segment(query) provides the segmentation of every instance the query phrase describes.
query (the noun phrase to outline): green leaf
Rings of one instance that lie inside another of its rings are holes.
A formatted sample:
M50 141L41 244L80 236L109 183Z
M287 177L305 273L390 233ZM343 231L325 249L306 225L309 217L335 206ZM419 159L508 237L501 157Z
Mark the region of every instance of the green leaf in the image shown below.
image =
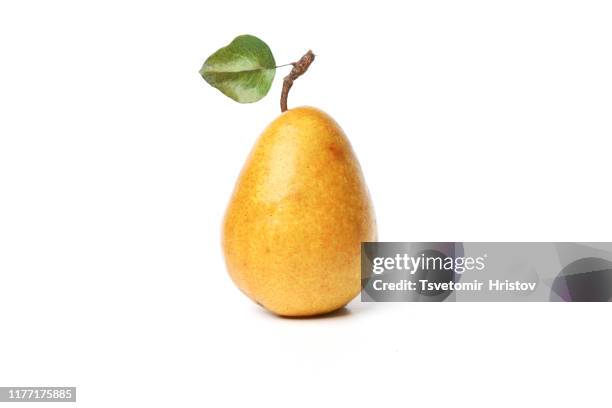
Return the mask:
M276 72L276 64L270 48L262 41L253 35L242 35L237 37L228 45L218 50L205 61L200 71L204 80L227 96L240 103L251 103L262 99L269 91Z

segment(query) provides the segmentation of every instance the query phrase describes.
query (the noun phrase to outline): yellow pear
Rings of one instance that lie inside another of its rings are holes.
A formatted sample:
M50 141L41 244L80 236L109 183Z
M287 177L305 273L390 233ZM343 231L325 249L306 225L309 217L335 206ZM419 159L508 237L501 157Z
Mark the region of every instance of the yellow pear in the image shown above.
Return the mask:
M236 185L224 219L222 243L229 274L237 286L254 301L276 314L284 316L309 316L327 313L343 307L360 292L360 242L376 240L376 226L374 212L358 161L344 132L332 118L320 110L310 107L301 107L285 111L267 127L254 146L244 166Z

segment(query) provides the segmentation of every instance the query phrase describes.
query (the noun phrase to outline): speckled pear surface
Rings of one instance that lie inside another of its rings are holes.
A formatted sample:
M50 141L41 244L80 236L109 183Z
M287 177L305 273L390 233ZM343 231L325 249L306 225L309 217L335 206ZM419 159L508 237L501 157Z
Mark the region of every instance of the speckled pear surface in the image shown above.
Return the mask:
M229 274L238 287L253 300L274 313L285 316L306 316L327 313L343 307L360 292L360 242L377 240L374 212L359 164L347 138L336 122L324 112L310 107L301 107L284 112L265 129L250 154L237 182L224 219L222 243Z

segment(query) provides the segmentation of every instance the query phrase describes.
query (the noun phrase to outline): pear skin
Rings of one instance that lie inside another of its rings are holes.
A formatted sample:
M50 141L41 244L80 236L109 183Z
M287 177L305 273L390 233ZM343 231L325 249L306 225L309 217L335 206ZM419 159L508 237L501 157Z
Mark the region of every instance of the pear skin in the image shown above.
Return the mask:
M247 296L273 313L283 316L310 316L332 312L344 306L360 292L360 242L376 240L376 225L374 211L359 163L345 134L336 122L323 111L310 107L301 107L285 111L265 129L249 155L237 182L223 222L222 244L228 271L233 281Z

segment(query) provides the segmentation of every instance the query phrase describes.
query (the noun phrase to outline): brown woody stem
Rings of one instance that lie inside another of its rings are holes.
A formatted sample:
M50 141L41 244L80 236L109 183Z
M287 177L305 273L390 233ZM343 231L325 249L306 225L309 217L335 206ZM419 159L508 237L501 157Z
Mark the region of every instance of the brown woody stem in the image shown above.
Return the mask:
M284 78L280 102L281 106L281 111L284 112L288 109L287 104L288 94L295 80L306 72L311 63L314 61L315 57L314 53L310 50L296 62L292 63L293 67L290 73Z

